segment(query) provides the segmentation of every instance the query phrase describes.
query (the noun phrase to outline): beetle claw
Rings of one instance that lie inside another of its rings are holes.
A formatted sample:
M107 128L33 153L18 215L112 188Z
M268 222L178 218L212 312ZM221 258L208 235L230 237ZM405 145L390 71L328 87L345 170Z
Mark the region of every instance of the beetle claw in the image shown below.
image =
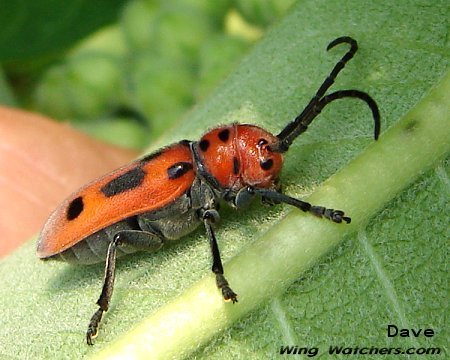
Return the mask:
M230 287L226 286L222 288L222 293L225 301L227 302L231 301L233 304L237 302L238 302L237 295Z
M92 345L94 344L93 339L97 337L98 333L98 327L101 320L103 313L104 309L103 311L100 307L94 314L92 317L90 322L88 328L86 335L86 341L88 345Z
M92 333L92 330L90 329L88 329L86 336L86 341L88 345L92 346L94 344L93 341L93 340L97 335L96 333Z

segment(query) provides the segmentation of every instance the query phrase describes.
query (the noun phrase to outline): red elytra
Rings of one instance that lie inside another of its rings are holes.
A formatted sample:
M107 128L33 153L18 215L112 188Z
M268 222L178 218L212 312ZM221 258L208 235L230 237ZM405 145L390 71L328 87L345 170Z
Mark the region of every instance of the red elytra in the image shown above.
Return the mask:
M244 124L231 124L210 130L198 141L181 141L114 171L85 186L66 199L52 214L40 234L37 251L39 257L43 259L55 259L84 264L106 261L105 277L102 292L97 303L99 307L91 318L86 336L87 343L92 345L104 312L108 310L114 284L116 256L142 250L151 252L160 249L164 243L181 237L193 231L199 224L203 223L210 242L213 261L212 270L216 277L216 284L226 301L237 302L237 295L230 287L223 273L223 268L212 224L219 219L218 209L220 200L235 208L243 208L256 196L270 204L283 202L315 215L338 223L351 221L342 211L313 205L281 193L279 179L283 161L283 154L297 137L304 132L324 107L333 101L344 98L356 98L365 102L371 110L375 123L374 135L377 140L380 130L380 117L377 104L367 93L357 90L341 90L325 95L338 74L357 51L357 42L349 37L339 37L329 44L327 50L341 43L349 43L350 49L335 66L305 109L276 136L257 126Z
M192 157L188 146L181 144L176 144L167 148L157 156L153 154L147 158L141 159L108 174L86 185L66 199L50 216L40 235L37 251L39 258L47 258L63 252L88 236L108 226L131 216L163 207L184 193L192 184L195 175L193 171L189 171L185 176L168 181L167 169L175 163L182 161L192 164ZM105 195L105 187L109 184L120 186L120 179L124 179L124 175L133 174L137 179L139 170L146 174L139 185L131 188L131 179L123 186L128 186L128 191L118 192L112 196Z

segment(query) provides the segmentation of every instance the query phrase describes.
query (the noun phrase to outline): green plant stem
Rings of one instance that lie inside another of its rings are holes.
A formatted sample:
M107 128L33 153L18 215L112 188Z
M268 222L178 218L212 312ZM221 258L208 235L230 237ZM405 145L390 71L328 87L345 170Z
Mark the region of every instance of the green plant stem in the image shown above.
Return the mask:
M177 357L190 353L241 317L258 307L264 302L280 294L309 267L343 239L345 235L356 231L365 224L396 195L424 171L450 151L450 103L448 97L450 90L450 73L447 73L438 86L411 111L381 136L379 141L371 145L358 157L320 186L308 199L312 203L344 209L352 218L351 225L339 225L304 214L294 209L251 246L225 265L225 272L232 287L239 295L239 302L233 305L222 301L212 275L200 281L175 300L144 320L135 328L98 355L97 359L112 358L132 358L161 359Z

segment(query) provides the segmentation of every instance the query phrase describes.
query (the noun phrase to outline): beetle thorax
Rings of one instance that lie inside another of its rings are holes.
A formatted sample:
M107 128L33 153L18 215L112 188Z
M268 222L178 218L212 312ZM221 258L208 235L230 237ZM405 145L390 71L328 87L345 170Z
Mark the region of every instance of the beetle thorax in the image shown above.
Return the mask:
M270 152L270 145L276 142L278 138L261 128L253 125L232 124L216 128L206 133L198 143L200 160L204 166L206 171L215 178L221 187L235 191L247 186L254 186L264 188L276 188L278 178L282 167L283 159L281 153Z

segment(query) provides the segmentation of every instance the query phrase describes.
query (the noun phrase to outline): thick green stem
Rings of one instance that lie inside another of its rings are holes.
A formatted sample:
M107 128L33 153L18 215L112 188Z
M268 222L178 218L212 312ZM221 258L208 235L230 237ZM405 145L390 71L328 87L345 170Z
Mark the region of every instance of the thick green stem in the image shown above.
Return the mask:
M408 114L382 135L379 141L369 146L366 151L318 188L308 199L311 203L343 209L352 217L352 225L339 225L304 214L294 209L282 220L274 226L257 241L225 266L226 275L232 287L239 295L239 303L233 304L223 302L212 275L200 281L177 299L163 307L155 314L142 321L138 326L99 354L98 358L128 358L165 359L188 354L238 319L279 294L322 256L342 240L345 235L354 232L366 223L397 194L424 171L450 151L450 103L448 97L450 90L450 73L448 73L437 87Z

